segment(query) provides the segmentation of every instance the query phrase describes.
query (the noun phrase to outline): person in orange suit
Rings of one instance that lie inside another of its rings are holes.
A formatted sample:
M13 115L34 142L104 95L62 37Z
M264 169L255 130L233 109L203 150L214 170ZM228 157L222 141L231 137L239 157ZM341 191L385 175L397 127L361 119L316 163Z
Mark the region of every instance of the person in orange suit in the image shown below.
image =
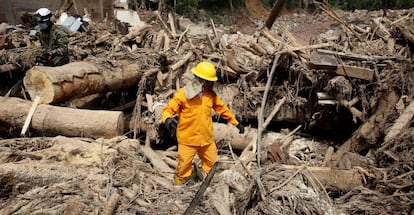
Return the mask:
M212 116L211 108L221 117L238 128L240 133L244 133L244 127L226 105L212 89L214 82L218 80L215 67L211 62L204 61L197 64L191 71L195 77L191 82L184 87L177 90L172 98L162 112L162 121L165 125L168 131L176 135L178 144L178 164L175 171L175 184L180 185L184 184L188 179L192 172L192 162L194 157L197 153L201 161L201 167L205 174L209 172L214 164L217 160L217 149L214 140L214 136ZM178 123L173 116L178 115Z

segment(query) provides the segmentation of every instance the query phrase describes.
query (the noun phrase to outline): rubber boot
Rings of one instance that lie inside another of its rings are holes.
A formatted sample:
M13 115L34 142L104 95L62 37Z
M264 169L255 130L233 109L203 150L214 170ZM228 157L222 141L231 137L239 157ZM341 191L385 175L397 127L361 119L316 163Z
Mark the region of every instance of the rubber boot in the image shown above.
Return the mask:
M176 185L182 185L186 183L188 179L188 177L183 177L175 176L175 180L174 180Z

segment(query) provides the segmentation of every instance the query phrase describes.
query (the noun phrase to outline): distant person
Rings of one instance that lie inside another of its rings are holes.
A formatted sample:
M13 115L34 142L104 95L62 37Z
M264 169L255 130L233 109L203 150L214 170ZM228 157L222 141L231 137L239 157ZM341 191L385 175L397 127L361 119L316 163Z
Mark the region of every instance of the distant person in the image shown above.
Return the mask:
M46 8L41 8L36 11L34 16L40 29L39 38L43 51L42 55L37 57L36 62L37 65L48 66L60 66L69 63L68 36L66 32L59 27L55 25L51 20L52 14L50 10Z
M180 185L184 184L188 179L192 172L192 162L194 157L197 153L202 162L201 167L205 175L209 172L214 164L217 160L217 149L214 140L214 134L212 116L212 109L221 117L238 128L240 133L244 133L244 128L240 121L237 120L235 116L219 97L212 89L214 83L217 79L215 66L209 62L200 62L196 67L191 70L195 77L191 82L183 88L178 89L163 111L162 116L162 120L165 124L168 131L177 137L178 147L178 162L175 174L175 184ZM178 122L173 117L178 114Z

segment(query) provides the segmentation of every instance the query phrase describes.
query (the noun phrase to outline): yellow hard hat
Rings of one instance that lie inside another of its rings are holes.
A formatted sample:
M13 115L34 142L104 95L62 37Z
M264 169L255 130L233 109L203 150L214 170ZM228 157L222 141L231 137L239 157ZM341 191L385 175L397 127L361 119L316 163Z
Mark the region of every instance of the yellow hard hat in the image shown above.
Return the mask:
M217 81L218 79L216 75L216 71L215 67L212 63L204 61L197 64L196 67L191 70L193 74L200 78L210 81Z

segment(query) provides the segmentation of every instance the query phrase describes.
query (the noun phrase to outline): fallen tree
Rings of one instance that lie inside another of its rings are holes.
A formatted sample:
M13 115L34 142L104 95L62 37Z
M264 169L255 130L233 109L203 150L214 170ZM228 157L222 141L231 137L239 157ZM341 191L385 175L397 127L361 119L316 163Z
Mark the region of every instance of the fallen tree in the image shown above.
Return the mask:
M88 110L76 109L41 104L36 109L31 120L30 130L40 135L45 135L49 136L60 135L86 137L98 138L103 137L107 138L122 135L124 131L124 117L122 112L118 111ZM8 131L1 131L6 132L20 131L24 125L27 114L31 106L31 102L19 98L7 97L0 97L0 123L11 129Z

